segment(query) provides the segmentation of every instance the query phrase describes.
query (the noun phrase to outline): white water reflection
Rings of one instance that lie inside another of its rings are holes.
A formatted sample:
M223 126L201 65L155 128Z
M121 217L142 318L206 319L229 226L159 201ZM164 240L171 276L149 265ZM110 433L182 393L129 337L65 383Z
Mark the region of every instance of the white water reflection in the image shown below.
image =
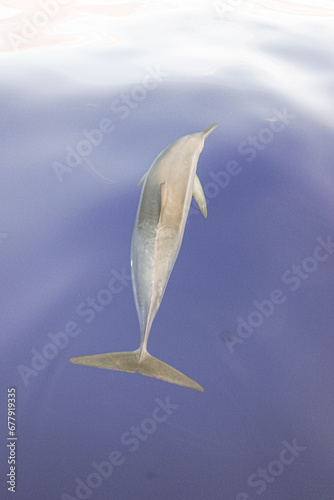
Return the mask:
M75 0L7 0L0 3L0 52L18 57L23 54L23 59L3 59L3 63L10 65L13 60L22 67L27 64L48 66L51 55L54 69L60 74L66 74L67 84L69 74L75 87L77 82L107 88L119 84L131 84L140 81L147 66L158 66L170 79L175 80L215 74L237 89L241 89L245 81L242 75L247 74L246 81L260 82L262 87L278 92L287 103L292 99L328 126L332 124L332 114L328 104L333 83L332 70L333 65L332 44L333 2L325 1L294 2L221 0L188 2L124 2L104 1L97 4L91 1ZM4 80L10 78L10 70L3 75ZM64 47L71 48L65 58ZM81 62L84 53L85 65Z
M80 45L88 43L133 46L133 40L138 50L155 49L157 54L165 46L171 48L170 35L183 37L195 34L191 48L185 44L176 44L177 52L186 58L189 53L196 54L196 50L207 36L217 36L221 40L231 36L231 28L237 21L238 25L232 34L237 38L245 38L243 22L251 22L255 17L267 24L293 25L303 19L320 19L323 27L325 22L330 30L334 12L333 3L329 1L278 2L274 1L263 2L257 1L247 2L239 0L214 0L210 2L203 0L194 1L138 2L105 0L98 3L85 0L2 0L0 4L0 26L1 32L0 51L5 52L74 45ZM147 29L137 36L143 22L147 23ZM160 44L151 43L158 39Z

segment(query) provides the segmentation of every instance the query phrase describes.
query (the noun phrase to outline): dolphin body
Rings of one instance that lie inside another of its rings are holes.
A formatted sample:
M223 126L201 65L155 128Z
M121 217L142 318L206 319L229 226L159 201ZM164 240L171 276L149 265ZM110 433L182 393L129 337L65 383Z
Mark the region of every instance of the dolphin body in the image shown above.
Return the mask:
M131 242L131 269L134 297L140 325L140 346L136 351L108 353L70 358L71 363L142 374L172 383L202 391L204 390L199 384L179 371L149 354L147 350L147 343L152 324L161 302L172 270L179 252L192 197L196 200L203 215L207 217L207 210L205 196L196 172L198 160L206 138L216 127L216 122L200 132L182 137L171 144L157 157L146 174L142 178L138 184L143 185Z

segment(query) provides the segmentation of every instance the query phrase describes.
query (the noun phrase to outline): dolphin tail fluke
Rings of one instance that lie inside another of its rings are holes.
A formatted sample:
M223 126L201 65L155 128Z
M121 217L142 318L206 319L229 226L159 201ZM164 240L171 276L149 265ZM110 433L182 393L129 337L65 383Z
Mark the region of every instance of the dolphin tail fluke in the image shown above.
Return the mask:
M204 391L203 387L201 386L195 381L176 369L164 362L152 356L147 352L144 357L141 361L138 368L138 372L144 375L152 377L159 379L178 385L194 389L200 391Z
M122 371L126 371L132 373L137 372L138 368L138 362L139 360L137 350L132 352L124 352L106 353L86 356L82 356L70 358L70 362L77 364L88 366Z
M199 384L171 366L152 356L147 352L141 356L139 350L129 352L124 352L108 353L70 358L71 363L100 368L123 371L133 373L137 372L143 375L159 379L178 385L201 391L205 390Z

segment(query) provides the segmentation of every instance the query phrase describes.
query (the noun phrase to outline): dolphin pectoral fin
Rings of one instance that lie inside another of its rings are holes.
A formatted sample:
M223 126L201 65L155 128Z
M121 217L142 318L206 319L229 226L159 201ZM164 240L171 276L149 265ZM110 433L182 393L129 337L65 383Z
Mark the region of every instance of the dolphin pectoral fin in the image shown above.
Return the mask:
M201 211L201 212L206 219L207 215L207 206L204 192L198 176L196 174L195 178L193 190L193 196L199 207Z
M137 187L141 186L143 184L148 173L149 172L145 172L145 173L141 178L137 185Z
M167 382L201 391L205 390L199 384L179 371L167 364L152 356L146 352L141 358L139 350L129 352L122 352L108 353L70 358L70 362L87 366L128 372L133 373L137 372L143 375L159 379Z

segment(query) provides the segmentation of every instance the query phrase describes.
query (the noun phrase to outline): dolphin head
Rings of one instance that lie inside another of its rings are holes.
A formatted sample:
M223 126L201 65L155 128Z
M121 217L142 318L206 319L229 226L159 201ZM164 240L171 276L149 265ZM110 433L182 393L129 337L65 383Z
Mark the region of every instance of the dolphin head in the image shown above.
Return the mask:
M202 131L197 133L196 133L183 137L187 140L189 148L193 152L194 156L197 152L197 159L203 149L205 140L217 126L218 125L217 123L213 123Z

